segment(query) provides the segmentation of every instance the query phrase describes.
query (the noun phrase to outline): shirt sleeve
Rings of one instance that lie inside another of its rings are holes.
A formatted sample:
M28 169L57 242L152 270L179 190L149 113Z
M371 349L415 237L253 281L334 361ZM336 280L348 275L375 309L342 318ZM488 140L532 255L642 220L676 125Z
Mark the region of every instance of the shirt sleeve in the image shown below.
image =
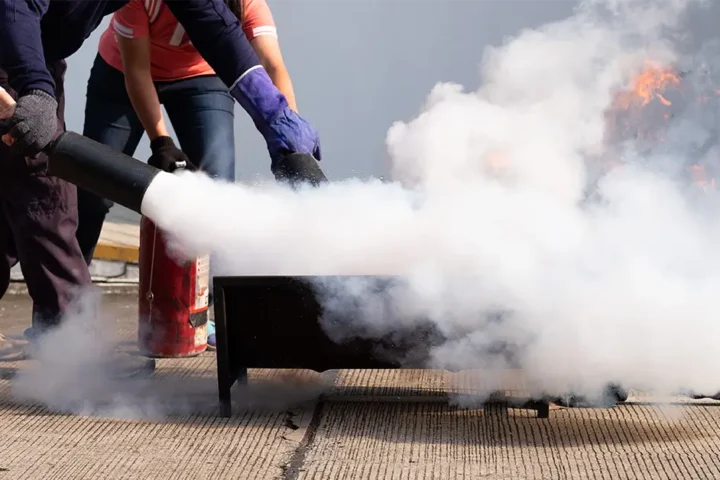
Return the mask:
M249 41L259 36L268 35L277 37L277 30L270 8L265 0L245 0L245 15L243 25L244 32Z
M46 66L43 48L40 21L49 8L49 0L0 0L0 66L7 72L9 85L21 96L30 90L39 89L55 97L55 83Z
M167 6L183 27L195 48L213 69L220 78L231 89L244 73L260 64L259 60L243 32L240 22L223 0L164 0Z
M143 0L131 0L128 4L124 6L113 15L112 24L114 32L119 35L126 38L142 38L149 35L149 30L150 18Z

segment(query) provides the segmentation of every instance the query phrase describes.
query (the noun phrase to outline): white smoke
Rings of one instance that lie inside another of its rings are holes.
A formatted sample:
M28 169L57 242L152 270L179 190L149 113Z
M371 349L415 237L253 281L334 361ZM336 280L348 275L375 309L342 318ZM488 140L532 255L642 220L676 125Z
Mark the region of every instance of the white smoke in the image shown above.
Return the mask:
M534 390L558 393L571 390L595 393L607 382L668 392L686 388L713 394L720 388L720 358L712 348L720 335L716 297L720 287L720 232L718 195L701 192L684 178L687 165L712 158L715 150L699 154L696 148L718 127L701 107L691 107L671 120L664 145L643 150L631 140L608 147L606 114L618 89L627 88L649 59L664 64L688 62L697 65L717 60L704 51L692 58L679 55L674 47L686 32L673 30L691 0L585 1L572 18L519 34L502 45L485 50L480 88L470 93L456 84L437 84L417 118L393 125L387 136L393 182L349 180L295 191L276 185L253 187L213 181L199 174L186 174L146 197L147 213L172 236L184 254L214 253L218 259L216 274L343 275L394 275L402 280L384 293L373 292L374 283L356 280L323 286L329 312L359 315L349 333L379 338L412 325L430 323L446 340L432 351L430 366L457 369L521 367ZM626 165L598 178L593 166L610 157ZM716 111L719 103L710 100L702 108ZM512 350L510 361L503 353Z
M217 415L219 406L216 377L213 364L210 372L203 372L199 365L189 365L194 359L158 360L172 366L172 371L151 365L151 360L134 354L135 348L124 348L114 319L108 317L103 308L101 292L95 288L82 292L70 310L66 312L59 327L50 331L28 349L30 365L18 371L12 382L12 394L15 401L39 405L56 412L124 419L161 421L171 417L204 414ZM272 378L254 379L250 386L237 386L233 399L235 411L248 408L284 412L314 399L330 387L328 378L285 374ZM191 370L193 374L177 375L184 370Z

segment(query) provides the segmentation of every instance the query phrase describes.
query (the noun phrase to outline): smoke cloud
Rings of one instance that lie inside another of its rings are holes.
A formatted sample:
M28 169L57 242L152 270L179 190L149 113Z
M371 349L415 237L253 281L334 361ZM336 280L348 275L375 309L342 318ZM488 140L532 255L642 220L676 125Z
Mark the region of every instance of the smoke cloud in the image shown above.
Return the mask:
M12 382L12 394L15 399L27 403L37 403L53 411L125 419L144 419L161 420L167 416L213 411L216 407L214 383L211 379L187 379L180 381L169 379L147 378L152 369L142 372L150 360L132 356L118 348L116 324L103 313L101 292L95 288L82 292L72 307L64 316L61 326L40 338L30 351L32 365L19 371Z
M31 349L30 365L19 370L11 384L13 398L18 402L40 405L54 412L132 420L162 421L170 418L194 417L198 414L217 415L219 406L215 371L204 372L198 366L182 363L195 360L169 360L173 370L155 370L149 359L135 355L133 348L124 348L114 320L103 313L102 292L93 288L83 292L64 317L61 326L47 333ZM237 385L233 400L235 410L244 409L283 412L303 406L331 387L331 380L320 375L310 376L282 372L276 376L253 380L252 385L244 386ZM192 369L192 374L178 375L187 368Z
M649 61L693 69L682 81L697 91L720 65L717 45L708 44L694 54L678 53L689 32L682 26L683 12L704 2L687 0L596 0L581 3L572 18L520 33L499 46L486 48L482 58L480 86L473 92L451 82L434 86L417 118L392 125L386 137L392 181L352 179L295 191L276 184L253 186L216 182L200 174L182 173L175 183L146 196L147 212L172 238L184 256L210 252L217 258L215 273L233 275L395 275L393 286L378 293L374 279L319 283L329 314L353 316L353 328L330 332L341 341L344 334L379 338L413 326L431 324L444 340L433 348L428 367L499 371L509 367L522 368L534 392L597 392L608 382L665 392L689 389L711 394L720 389L720 358L712 348L720 335L716 300L720 285L720 204L717 192L700 189L689 176L688 165L717 165L717 147L708 147L717 130L718 101L690 102L662 123L662 143L631 135L613 140L609 117L618 91L627 90Z

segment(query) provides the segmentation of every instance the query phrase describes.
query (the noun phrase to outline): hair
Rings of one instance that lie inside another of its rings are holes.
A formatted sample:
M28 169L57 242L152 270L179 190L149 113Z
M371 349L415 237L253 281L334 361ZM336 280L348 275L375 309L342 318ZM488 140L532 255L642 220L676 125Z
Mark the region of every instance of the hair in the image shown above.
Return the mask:
M244 23L244 0L225 0L226 4L237 17L240 20L241 24Z

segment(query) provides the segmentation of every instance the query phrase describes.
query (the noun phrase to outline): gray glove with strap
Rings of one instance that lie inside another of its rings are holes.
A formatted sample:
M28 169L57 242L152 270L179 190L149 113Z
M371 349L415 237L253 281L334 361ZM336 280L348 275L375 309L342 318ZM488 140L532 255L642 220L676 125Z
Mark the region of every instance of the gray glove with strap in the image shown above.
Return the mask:
M0 126L3 132L7 132L14 140L10 150L14 153L27 157L31 157L41 152L55 137L57 130L57 111L58 105L55 98L42 90L32 90L18 99L13 116L9 119L2 122Z

